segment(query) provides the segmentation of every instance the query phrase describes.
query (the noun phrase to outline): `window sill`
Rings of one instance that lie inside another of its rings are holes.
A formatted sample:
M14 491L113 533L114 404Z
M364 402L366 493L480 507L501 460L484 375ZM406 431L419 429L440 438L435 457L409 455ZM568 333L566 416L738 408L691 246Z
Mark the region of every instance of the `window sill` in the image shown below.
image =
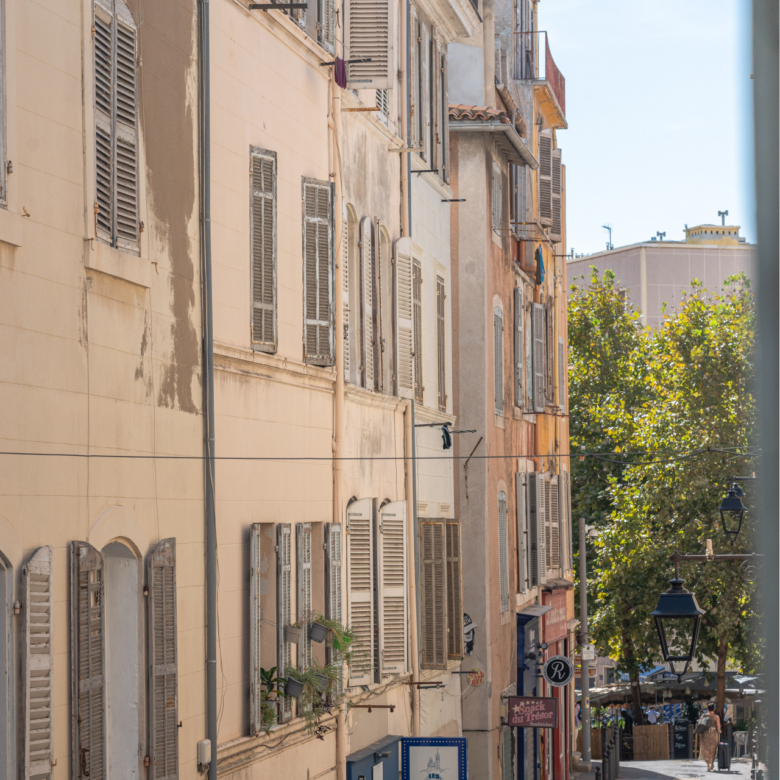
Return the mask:
M102 243L96 239L84 241L89 245L88 253L85 262L85 267L89 270L94 270L129 282L145 288L150 288L152 280L152 268L151 263L139 256L125 252Z
M496 427L503 429L505 428L504 415L494 414L494 422Z
M0 207L0 241L15 247L21 247L22 243L23 225L22 221L23 217L18 213Z
M494 227L491 231L492 239L493 243L497 245L498 247L502 247L503 245L501 234L497 232Z

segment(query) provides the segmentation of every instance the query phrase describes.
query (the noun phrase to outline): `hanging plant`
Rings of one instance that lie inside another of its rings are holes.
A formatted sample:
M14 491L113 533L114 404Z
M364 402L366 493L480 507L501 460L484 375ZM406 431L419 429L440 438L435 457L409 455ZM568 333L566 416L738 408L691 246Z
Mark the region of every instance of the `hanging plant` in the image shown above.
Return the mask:
M342 656L344 660L347 664L351 664L352 658L355 648L358 643L354 631L349 627L344 625L339 621L328 618L320 613L316 613L314 617L315 624L321 625L328 630L328 642L334 651Z
M306 722L308 731L322 739L324 733L323 728L320 724L320 718L342 702L343 696L341 685L341 673L340 664L334 663L322 665L315 661L303 671L292 666L287 669L287 686L292 682L301 689L297 697L298 705L298 713Z

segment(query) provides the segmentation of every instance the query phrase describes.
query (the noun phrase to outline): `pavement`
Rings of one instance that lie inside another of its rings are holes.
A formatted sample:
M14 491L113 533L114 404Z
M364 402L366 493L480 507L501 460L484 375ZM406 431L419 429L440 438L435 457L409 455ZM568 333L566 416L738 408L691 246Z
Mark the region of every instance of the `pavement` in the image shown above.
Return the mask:
M704 760L667 760L645 761L621 761L618 780L698 780L702 778L713 780L718 777L729 778L729 780L750 780L751 761L746 758L734 758L731 763L731 770L727 770L707 772ZM594 780L594 773L573 773L574 780ZM598 766L601 762L594 762Z

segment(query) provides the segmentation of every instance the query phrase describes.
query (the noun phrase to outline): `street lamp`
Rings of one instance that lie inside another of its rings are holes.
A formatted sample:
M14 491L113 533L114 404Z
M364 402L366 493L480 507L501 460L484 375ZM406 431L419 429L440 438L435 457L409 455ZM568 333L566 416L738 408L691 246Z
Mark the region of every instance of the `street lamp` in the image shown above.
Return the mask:
M683 587L684 581L679 578L679 563L675 561L675 576L670 582L670 588L660 595L656 610L650 614L654 617L664 662L668 662L672 673L677 675L679 682L686 672L695 652L702 616L706 613L699 606L694 595ZM675 664L681 665L680 671L675 668Z
M722 526L725 534L729 541L733 544L740 532L742 524L746 511L741 499L744 494L739 485L735 482L724 497L719 508Z

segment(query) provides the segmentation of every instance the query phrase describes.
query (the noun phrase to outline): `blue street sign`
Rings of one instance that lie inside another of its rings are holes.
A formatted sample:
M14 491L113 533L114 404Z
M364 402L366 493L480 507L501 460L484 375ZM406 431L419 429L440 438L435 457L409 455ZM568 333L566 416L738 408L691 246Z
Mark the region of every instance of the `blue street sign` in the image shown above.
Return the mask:
M467 780L467 738L401 738L401 780Z

